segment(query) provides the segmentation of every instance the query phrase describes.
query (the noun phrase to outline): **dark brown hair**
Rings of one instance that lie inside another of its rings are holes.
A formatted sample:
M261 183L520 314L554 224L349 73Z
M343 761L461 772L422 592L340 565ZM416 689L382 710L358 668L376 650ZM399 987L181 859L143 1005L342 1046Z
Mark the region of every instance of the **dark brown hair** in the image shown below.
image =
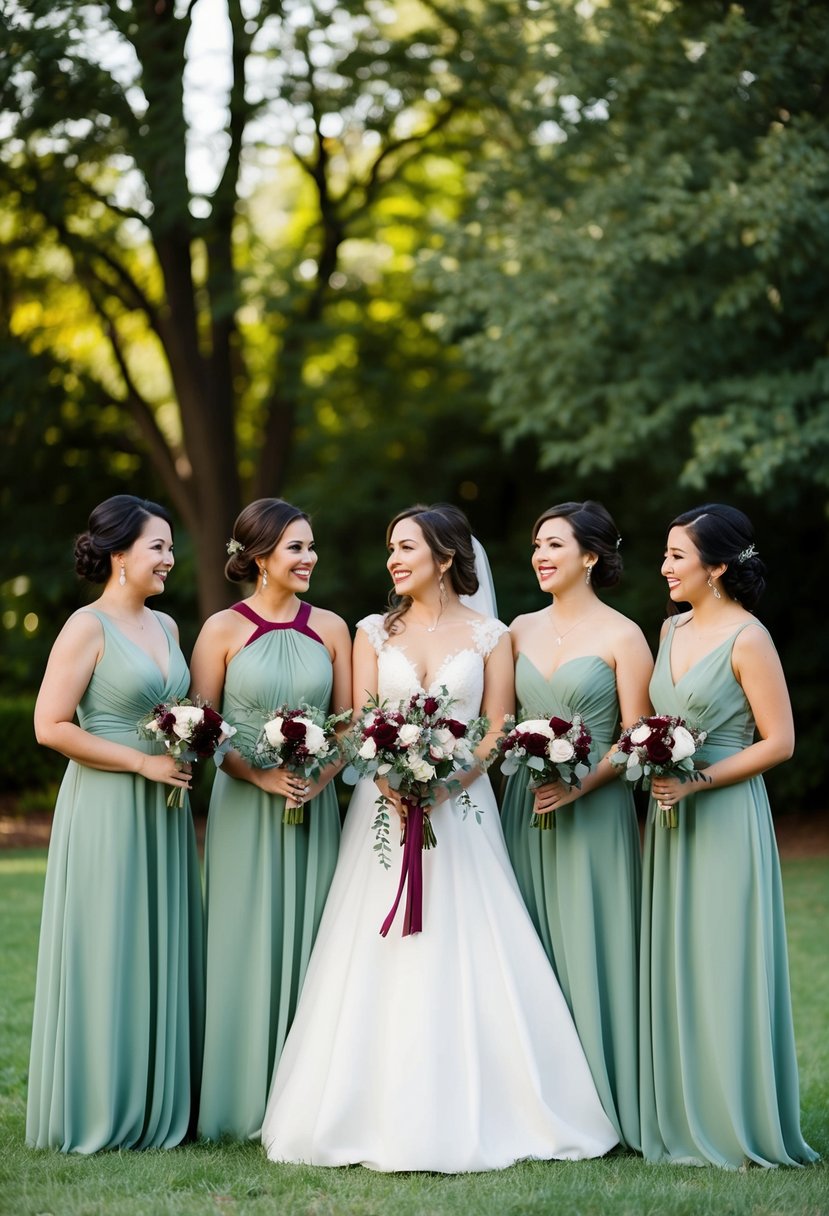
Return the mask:
M751 612L763 593L766 583L766 567L755 550L753 528L749 518L740 510L725 504L708 503L681 514L672 521L668 528L682 527L690 534L704 566L726 564L727 568L718 581L730 597Z
M74 546L75 569L79 576L94 584L106 583L112 572L111 555L128 550L141 534L147 519L158 518L168 523L172 534L173 522L169 512L157 503L131 495L121 494L110 497L95 507L89 517L87 530L76 538Z
M550 519L562 518L567 520L582 551L597 554L597 560L592 568L591 581L594 588L609 588L617 585L621 578L623 563L618 550L621 538L610 514L601 503L591 500L580 502L568 502L554 506L544 511L533 525L532 538L534 543L542 523Z
M430 506L417 504L398 513L390 522L386 531L386 543L388 547L394 527L406 518L417 522L437 565L448 560L451 564L445 574L457 595L472 595L479 587L470 525L464 513L452 504L438 503ZM413 603L410 596L399 596L393 589L389 596L389 608L384 620L385 629L389 632Z
M232 540L242 546L230 555L225 567L225 574L229 581L236 582L256 581L258 573L256 558L270 554L279 542L286 528L295 521L301 519L310 523L310 517L298 508L280 498L263 498L254 501L243 509L235 521Z

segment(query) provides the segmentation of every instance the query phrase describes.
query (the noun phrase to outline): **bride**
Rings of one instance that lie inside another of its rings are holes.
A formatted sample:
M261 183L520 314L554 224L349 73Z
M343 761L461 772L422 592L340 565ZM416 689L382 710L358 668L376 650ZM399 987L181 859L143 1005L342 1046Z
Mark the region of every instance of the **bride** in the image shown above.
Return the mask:
M402 906L387 938L378 931L395 897L401 852L392 830L392 869L383 870L372 847L378 788L367 779L358 784L345 821L338 863L294 1022L275 1074L261 1137L271 1160L333 1166L358 1163L380 1171L423 1170L450 1173L503 1168L520 1159L577 1159L604 1155L618 1139L603 1111L568 1010L523 903L506 852L498 811L488 778L479 769L461 775L479 817L446 795L431 812L438 845L423 856L423 932L402 937ZM440 505L405 510L388 526L388 566L394 586L391 611L361 620L354 645L354 706L359 709L372 695L393 703L444 686L455 699L453 716L466 720L485 712L493 727L478 751L486 755L514 701L512 656L506 626L467 607L461 599L479 586L469 524L458 508ZM378 782L401 815L405 810L394 793Z

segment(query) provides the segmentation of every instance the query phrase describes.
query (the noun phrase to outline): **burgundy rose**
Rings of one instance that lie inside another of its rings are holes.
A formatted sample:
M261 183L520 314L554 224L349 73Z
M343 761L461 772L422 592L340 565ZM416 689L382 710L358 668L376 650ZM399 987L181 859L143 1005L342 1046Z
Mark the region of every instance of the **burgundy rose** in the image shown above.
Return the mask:
M438 711L440 702L435 698L430 696L425 698L423 707L424 713L429 717Z
M373 737L378 749L391 747L396 743L398 732L398 725L390 722L381 721L376 723L365 733Z
M541 757L546 756L550 741L545 735L534 732L522 733L520 741L521 745L530 755Z
M651 763L660 765L668 763L671 759L671 749L663 739L652 736L643 745L648 759Z
M282 724L281 730L284 738L288 740L301 742L305 740L307 731L306 724L295 719L285 717Z
M455 738L462 738L466 733L467 728L465 724L456 720L449 718L443 718L436 723L436 727L448 729Z
M572 728L572 722L568 721L554 715L548 723L556 736L561 736L567 733Z
M160 734L171 735L174 733L176 722L175 716L170 712L166 712L158 721Z

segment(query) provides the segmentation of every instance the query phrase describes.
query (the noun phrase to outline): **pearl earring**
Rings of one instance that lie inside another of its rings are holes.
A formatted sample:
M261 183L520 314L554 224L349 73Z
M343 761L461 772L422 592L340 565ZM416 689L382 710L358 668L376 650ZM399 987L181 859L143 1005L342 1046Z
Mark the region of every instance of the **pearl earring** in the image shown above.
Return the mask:
M123 587L126 583L127 579L126 580L125 567L123 561L120 565L119 585Z

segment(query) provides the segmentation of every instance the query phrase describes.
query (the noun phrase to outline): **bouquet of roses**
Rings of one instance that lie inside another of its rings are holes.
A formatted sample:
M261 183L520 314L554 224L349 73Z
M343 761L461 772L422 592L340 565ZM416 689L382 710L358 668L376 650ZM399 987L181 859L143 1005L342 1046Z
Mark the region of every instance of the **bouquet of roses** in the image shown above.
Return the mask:
M588 759L592 738L581 716L576 713L570 721L554 716L549 719L529 719L516 724L512 718L505 719L504 732L497 742L497 750L503 755L502 772L508 777L524 768L530 776L529 789L533 790L558 779L570 787L580 788L581 780L589 771ZM550 811L543 814L533 814L532 827L555 828L555 811Z
M609 758L611 763L622 770L625 780L649 787L652 776L674 776L684 782L702 779L694 767L693 757L707 736L707 732L693 728L680 717L671 715L655 715L641 718L634 725L623 731ZM658 803L660 827L676 828L678 823L676 806Z
M452 700L443 686L439 695L418 693L398 706L369 702L344 742L349 763L342 778L353 785L360 777L384 777L392 789L400 792L407 813L402 838L404 848L400 882L395 902L381 930L383 937L388 933L408 879L408 886L403 935L422 931L422 849L434 847L437 841L426 809L434 803L441 788L457 785L454 775L475 765L475 749L487 733L489 722L484 716L465 723L450 716ZM388 839L389 830L388 799L382 794L378 800L378 813L372 825L376 834L374 848L385 868L390 866ZM465 810L472 805L467 795L461 797ZM476 817L480 822L480 812L475 808Z
M270 712L253 747L251 762L258 767L284 767L311 780L316 780L327 765L339 759L340 752L335 731L336 725L351 720L351 711L329 715L317 707L302 702L296 709L284 705ZM293 825L303 824L304 819L303 803L296 805L286 799L282 823Z
M156 705L148 716L138 723L137 730L141 738L161 742L176 759L186 763L192 763L212 756L216 763L230 748L229 740L236 732L236 728L224 721L221 715L207 704L198 704L186 699L176 700ZM186 791L181 787L171 790L166 805L183 807Z

